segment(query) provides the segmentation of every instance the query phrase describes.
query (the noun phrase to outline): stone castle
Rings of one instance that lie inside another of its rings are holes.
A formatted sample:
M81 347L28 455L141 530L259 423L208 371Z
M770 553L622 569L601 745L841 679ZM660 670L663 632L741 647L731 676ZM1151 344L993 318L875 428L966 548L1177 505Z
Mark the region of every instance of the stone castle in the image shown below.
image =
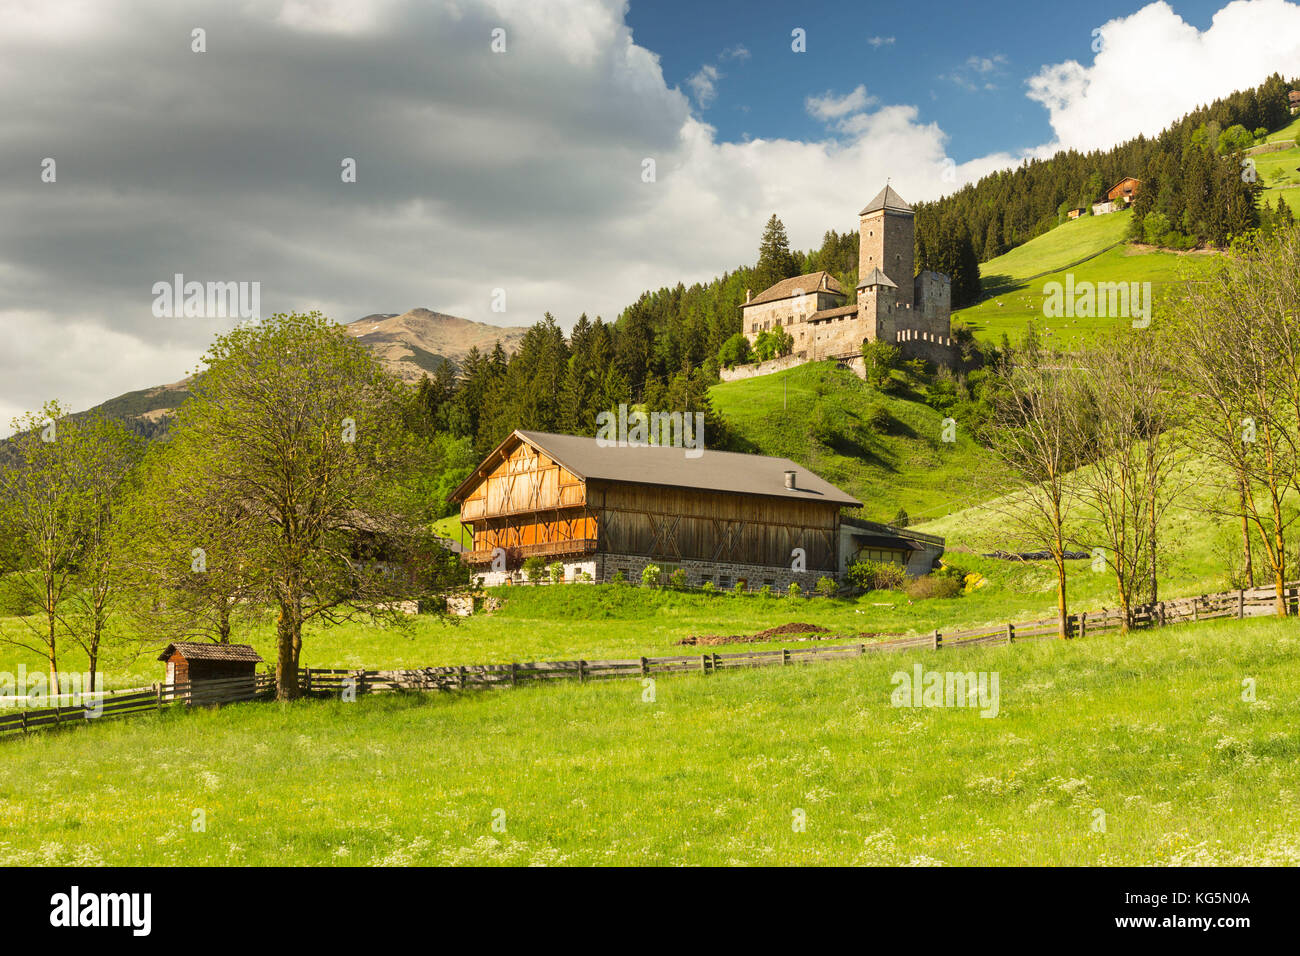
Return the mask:
M859 281L854 302L835 278L825 271L785 279L746 301L742 308L742 329L752 346L761 332L784 328L794 341L791 355L762 364L721 371L724 380L777 371L805 362L835 359L860 368L861 345L869 341L883 341L897 346L905 358L921 357L945 366L953 363L951 328L951 289L949 276L929 271L914 275L914 213L910 206L888 185L860 212Z

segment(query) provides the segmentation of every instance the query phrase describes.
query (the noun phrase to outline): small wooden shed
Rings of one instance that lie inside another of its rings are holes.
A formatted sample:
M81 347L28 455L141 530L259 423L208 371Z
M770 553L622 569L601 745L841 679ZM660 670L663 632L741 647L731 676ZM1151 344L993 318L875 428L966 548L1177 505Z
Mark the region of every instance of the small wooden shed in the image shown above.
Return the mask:
M250 645L197 642L173 642L159 655L158 660L166 663L166 683L171 684L243 677L254 678L257 664L264 660Z

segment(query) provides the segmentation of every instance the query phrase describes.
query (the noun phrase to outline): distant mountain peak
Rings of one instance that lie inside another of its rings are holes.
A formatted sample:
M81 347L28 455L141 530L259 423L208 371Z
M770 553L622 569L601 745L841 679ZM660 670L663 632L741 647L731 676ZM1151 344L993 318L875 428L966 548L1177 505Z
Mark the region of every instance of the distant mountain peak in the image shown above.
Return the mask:
M362 340L384 363L388 369L404 381L415 382L424 374L432 374L445 361L457 367L473 347L482 352L490 351L499 340L507 352L513 351L528 329L521 326L496 326L422 308L415 308L401 314L377 313L363 317L345 326L348 333Z

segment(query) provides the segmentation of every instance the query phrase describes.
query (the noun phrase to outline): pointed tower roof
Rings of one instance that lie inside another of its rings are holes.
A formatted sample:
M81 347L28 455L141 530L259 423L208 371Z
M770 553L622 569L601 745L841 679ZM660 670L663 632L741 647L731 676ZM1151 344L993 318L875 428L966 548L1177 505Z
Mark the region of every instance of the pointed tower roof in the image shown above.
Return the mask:
M894 288L898 288L897 284L894 282L877 267L873 269L871 273L859 282L857 288L861 288L875 286L882 286Z
M870 213L882 211L912 214L914 210L887 184L876 197L861 210L860 216L864 216Z

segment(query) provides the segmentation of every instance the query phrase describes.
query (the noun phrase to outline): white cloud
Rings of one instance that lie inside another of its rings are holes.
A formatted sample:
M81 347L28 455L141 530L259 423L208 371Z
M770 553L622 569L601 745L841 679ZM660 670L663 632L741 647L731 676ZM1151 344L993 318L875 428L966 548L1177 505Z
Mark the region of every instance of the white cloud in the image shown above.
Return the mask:
M1236 0L1219 11L1204 32L1187 23L1163 0L1101 26L1101 50L1087 67L1075 61L1045 66L1028 81L1029 97L1048 109L1057 142L1062 148L1107 148L1139 134L1153 135L1186 113L1238 89L1254 87L1275 71L1291 79L1300 73L1300 5L1284 0Z
M867 39L868 44L875 48L879 49L883 46L892 45L895 43L895 36L873 36Z
M811 116L825 122L839 120L852 113L859 113L876 102L875 98L868 95L864 85L859 85L853 91L838 97L829 91L819 96L808 96L805 101L805 108Z
M73 0L0 0L0 22L22 24L0 33L0 167L16 172L0 184L0 414L34 407L54 396L84 407L125 391L177 380L193 367L221 322L152 319L150 286L178 271L195 280L260 280L264 312L317 308L341 321L420 306L497 324L530 324L548 310L567 326L582 311L610 319L646 287L705 280L753 259L764 222L776 211L797 248L816 246L826 228L855 229L857 211L888 179L910 201L930 200L1022 158L1003 152L950 168L945 132L909 105L875 103L864 88L809 96L806 108L833 129L817 140L761 139L726 144L695 114L685 91L667 87L656 55L633 42L622 0L395 2L370 7L296 0L296 25L286 25L279 0L254 0L218 7L195 0L135 0L98 0L88 32ZM1044 67L1033 90L1064 144L1090 147L1162 126L1198 103L1259 81L1274 68L1300 74L1298 7L1278 0L1233 4L1200 36L1160 4L1105 30L1110 41L1094 64ZM34 156L58 156L59 183L42 185ZM188 31L200 21L208 28L208 54L189 54ZM339 159L358 159L358 183L340 184ZM506 27L509 53L490 53L490 30ZM492 289L507 289L508 313L490 311ZM656 160L656 182L640 179L646 157ZM75 68L50 72L51 61L75 63Z
M707 63L686 80L694 94L697 104L702 108L708 108L714 101L717 95L716 84L720 77L720 73L716 66Z

